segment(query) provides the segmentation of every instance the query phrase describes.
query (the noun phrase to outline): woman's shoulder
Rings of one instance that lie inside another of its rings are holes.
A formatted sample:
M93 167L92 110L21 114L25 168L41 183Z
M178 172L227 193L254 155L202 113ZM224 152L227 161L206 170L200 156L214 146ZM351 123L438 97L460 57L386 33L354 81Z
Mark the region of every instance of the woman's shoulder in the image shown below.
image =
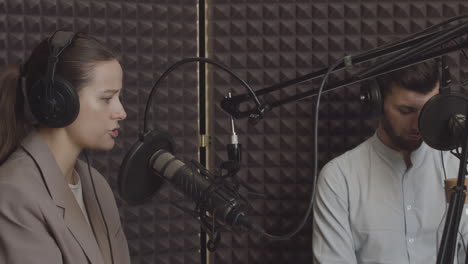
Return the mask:
M34 174L40 176L40 173L33 159L30 158L23 150L17 150L10 155L10 156L4 163L0 165L0 184L6 182L12 183L13 182L20 182L25 180L30 181L34 178Z
M46 197L47 190L41 179L40 173L33 160L28 157L27 154L16 151L0 166L0 206L2 210L9 206L35 208L39 206L37 202L43 198L40 197Z

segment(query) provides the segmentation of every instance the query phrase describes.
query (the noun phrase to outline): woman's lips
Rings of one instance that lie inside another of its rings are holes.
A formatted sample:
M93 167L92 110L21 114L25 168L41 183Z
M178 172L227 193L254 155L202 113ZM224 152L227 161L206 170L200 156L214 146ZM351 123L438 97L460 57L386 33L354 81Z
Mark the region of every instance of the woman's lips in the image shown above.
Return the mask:
M119 133L119 129L114 129L112 130L111 131L111 136L114 138L118 137Z

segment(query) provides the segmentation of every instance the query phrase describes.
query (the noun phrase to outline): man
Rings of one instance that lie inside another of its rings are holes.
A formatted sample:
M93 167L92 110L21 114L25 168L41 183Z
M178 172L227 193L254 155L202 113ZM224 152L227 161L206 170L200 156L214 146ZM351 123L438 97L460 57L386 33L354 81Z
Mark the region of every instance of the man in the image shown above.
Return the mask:
M383 108L375 134L357 147L330 161L321 171L317 184L317 190L314 207L313 243L314 263L327 264L343 263L378 264L436 263L437 252L444 226L444 214L446 207L443 181L445 177L453 178L458 176L459 160L449 152L442 152L431 148L422 141L418 127L418 119L421 109L428 100L439 92L439 76L437 62L429 61L384 75L377 79L383 98ZM458 254L460 263L464 263L465 247L460 243ZM459 229L466 230L463 218ZM467 232L462 231L465 241Z

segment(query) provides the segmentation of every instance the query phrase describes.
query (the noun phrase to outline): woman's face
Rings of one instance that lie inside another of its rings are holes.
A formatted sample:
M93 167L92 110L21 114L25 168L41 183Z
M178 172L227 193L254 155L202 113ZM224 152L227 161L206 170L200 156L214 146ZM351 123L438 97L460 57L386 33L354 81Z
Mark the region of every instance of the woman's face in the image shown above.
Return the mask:
M99 62L95 64L90 83L79 90L80 110L76 120L70 125L66 129L71 138L78 147L99 150L108 150L112 149L115 143L115 139L119 133L119 121L126 119L126 113L120 101L119 97L122 87L122 68L116 59L111 61Z

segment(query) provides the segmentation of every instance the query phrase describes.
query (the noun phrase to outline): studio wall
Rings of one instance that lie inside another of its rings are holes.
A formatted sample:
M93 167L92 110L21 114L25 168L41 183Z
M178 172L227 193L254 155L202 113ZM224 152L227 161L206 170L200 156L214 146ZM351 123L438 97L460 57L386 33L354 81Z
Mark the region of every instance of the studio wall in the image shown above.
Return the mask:
M0 65L19 64L25 60L35 45L58 29L81 31L93 35L110 47L119 58L124 72L122 99L128 118L121 123L121 135L117 138L115 148L109 152L91 152L91 162L107 179L116 197L133 264L164 263L200 263L200 249L199 226L194 220L175 207L173 203L189 206L182 194L166 185L152 200L140 205L129 205L119 197L117 190L117 178L119 168L125 154L135 142L141 128L145 105L152 86L156 80L170 64L185 57L197 56L197 9L195 0L185 0L171 1L166 0L130 1L111 0L107 1L87 0L0 0ZM149 128L165 130L174 136L176 144L176 154L185 160L198 159L198 96L197 67L193 64L172 75L161 85L151 105Z
M442 1L434 0L401 1L397 0L313 0L204 0L206 16L206 35L199 36L198 0L0 0L0 65L22 63L35 45L58 29L82 31L95 36L110 47L119 57L124 71L124 88L122 98L128 116L121 126L121 133L112 152L91 152L91 162L107 179L116 197L133 264L162 263L166 264L201 263L200 227L194 219L177 208L174 203L190 208L194 205L172 187L166 186L149 201L140 205L130 205L120 198L117 189L118 170L125 154L135 142L142 127L144 108L153 84L170 65L180 59L198 56L200 48L206 51L206 56L227 66L257 90L322 69L347 54L355 54L409 35L453 16L468 13L468 2L461 0ZM302 101L281 106L266 113L265 118L254 126L245 119L235 120L236 130L243 148L242 168L238 176L260 195L249 195L252 206L247 213L254 221L274 234L290 232L299 222L306 210L314 182L313 128L314 122L315 96ZM220 101L228 93L241 94L247 92L235 79L211 66L206 68L207 86L200 86L197 64L180 67L163 83L151 104L149 128L167 131L172 135L176 144L175 154L184 161L198 160L200 119L206 120L209 169L216 169L226 158L226 147L230 134L230 118L220 107ZM334 157L357 145L373 134L373 122L362 117L363 111L359 101L359 85L353 85L323 95L319 111L318 168ZM311 263L312 256L311 225L309 221L299 234L287 241L272 241L253 233L224 231L219 249L210 255L209 264L242 263L248 264ZM468 77L467 61L457 52L448 56L455 89L463 89L458 83ZM262 100L273 101L316 88L320 83L313 80L273 94ZM336 79L347 78L356 68L332 77ZM199 116L199 105L208 109L206 116ZM206 102L199 102L201 90L208 95ZM206 38L206 47L199 47L199 37Z
M468 4L464 1L401 1L349 0L345 1L323 0L308 1L304 0L281 1L275 0L208 0L208 18L207 51L208 57L223 63L232 69L256 90L274 85L327 67L346 55L353 55L404 37L454 16L468 13ZM244 119L236 121L237 129L244 150L243 165L238 177L266 196L251 198L252 208L249 212L259 224L272 233L285 233L298 224L304 213L310 198L313 181L313 128L316 96L302 101L281 106L265 114L265 119L253 126ZM352 148L373 134L375 122L363 117L364 112L359 100L359 85L352 85L323 95L321 100L318 125L319 169L332 158ZM307 264L312 262L311 220L307 226L295 237L287 241L272 241L254 234L225 232L221 248L212 255L212 263L218 264L233 263L300 263ZM213 168L226 159L225 146L229 136L229 116L219 107L219 102L230 91L237 95L246 93L246 89L231 77L211 67L209 73L212 99L211 104L211 130L213 134L212 156ZM455 90L460 89L459 81L467 77L467 62L460 53L452 53L448 58ZM319 87L320 82L312 81L274 93L263 100L270 102ZM353 68L333 76L331 80L342 80L360 68Z

